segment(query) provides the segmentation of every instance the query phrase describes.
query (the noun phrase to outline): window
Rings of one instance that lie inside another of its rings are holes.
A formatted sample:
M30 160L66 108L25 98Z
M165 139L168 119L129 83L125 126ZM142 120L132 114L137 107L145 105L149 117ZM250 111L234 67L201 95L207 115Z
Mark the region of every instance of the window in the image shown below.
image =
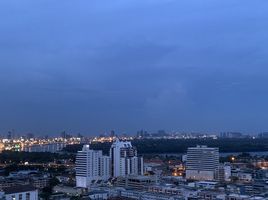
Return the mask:
M22 200L22 194L19 194L19 200Z
M12 200L16 200L15 195L12 195L11 198Z
M30 193L26 193L26 200L30 200Z

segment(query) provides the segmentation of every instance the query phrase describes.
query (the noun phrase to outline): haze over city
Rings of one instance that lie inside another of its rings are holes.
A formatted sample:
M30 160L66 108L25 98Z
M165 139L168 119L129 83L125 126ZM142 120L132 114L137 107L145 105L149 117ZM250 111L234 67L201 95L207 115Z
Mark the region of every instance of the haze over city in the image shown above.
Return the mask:
M131 134L142 128L151 131L160 129L188 131L240 131L249 133L267 131L268 127L267 103L268 99L267 68L268 60L267 51L268 39L268 2L264 0L255 1L243 0L206 1L192 0L100 0L83 1L55 0L36 1L1 0L0 5L0 93L0 132L5 133L13 128L18 132L31 132L39 134L57 134L63 130L76 133L97 134L114 129L118 132Z

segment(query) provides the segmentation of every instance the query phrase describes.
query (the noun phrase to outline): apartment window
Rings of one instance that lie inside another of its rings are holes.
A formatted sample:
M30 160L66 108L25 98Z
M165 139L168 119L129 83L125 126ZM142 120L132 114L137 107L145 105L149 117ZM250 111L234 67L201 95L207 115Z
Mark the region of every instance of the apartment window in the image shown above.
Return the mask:
M30 200L30 193L26 193L26 200Z
M11 198L12 200L16 200L15 195L12 195Z
M22 200L22 194L19 194L19 200Z

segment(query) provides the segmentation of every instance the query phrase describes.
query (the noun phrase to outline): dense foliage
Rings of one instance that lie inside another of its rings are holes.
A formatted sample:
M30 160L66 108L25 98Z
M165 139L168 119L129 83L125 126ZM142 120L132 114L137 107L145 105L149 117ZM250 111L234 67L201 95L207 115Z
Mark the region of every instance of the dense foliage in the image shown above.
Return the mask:
M137 147L139 154L154 153L182 153L186 152L187 148L198 145L206 145L210 147L219 147L220 152L243 152L264 151L268 151L268 139L255 139L246 138L242 139L152 139L132 140L132 144ZM89 146L93 149L103 150L105 154L108 154L111 143L93 143ZM82 149L82 145L68 145L64 150L68 152L72 152L74 153Z
M53 187L59 184L59 182L57 178L54 177L50 179L49 184L47 187L43 188L40 195L43 199L48 200L49 200L51 195L53 191Z
M219 147L220 152L241 152L264 151L268 151L268 139L264 140L265 139L248 139L243 139L187 139L183 140L169 139L161 139L157 140L151 139L146 139L141 141L137 140L133 141L133 145L134 145L138 148L140 153L185 153L188 147L192 147L198 145L206 145L210 147Z
M0 153L0 163L22 163L26 162L33 163L45 163L52 162L56 160L63 159L71 159L75 157L72 155L67 154L63 154L44 152L22 152L6 151L2 151L4 152Z

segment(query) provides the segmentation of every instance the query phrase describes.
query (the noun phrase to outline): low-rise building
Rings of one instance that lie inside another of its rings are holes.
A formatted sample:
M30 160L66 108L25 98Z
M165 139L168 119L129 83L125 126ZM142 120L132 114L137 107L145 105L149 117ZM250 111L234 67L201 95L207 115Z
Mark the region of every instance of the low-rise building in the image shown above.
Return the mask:
M31 184L38 189L42 189L48 186L49 184L50 179L48 177L40 176L35 177L35 176L31 178Z
M63 193L68 195L69 196L74 196L82 194L83 189L82 188L78 188L72 187L62 185L58 185L53 187L53 192L56 193Z
M90 194L88 195L91 200L107 200L109 196L109 193L103 190L94 190L88 193Z
M157 181L157 177L153 176L143 176L139 175L141 176L136 176L118 177L116 183L116 184L118 187L122 187L126 188L133 189L141 190L147 187L156 183Z
M208 181L198 181L197 183L196 181L196 186L197 188L210 189L215 189L218 184L218 182Z
M243 172L239 172L238 175L237 174L239 180L246 183L252 182L252 174L251 173Z
M15 186L6 188L2 191L4 191L5 199L8 200L38 200L38 190L32 186L30 185L21 185L19 186Z

